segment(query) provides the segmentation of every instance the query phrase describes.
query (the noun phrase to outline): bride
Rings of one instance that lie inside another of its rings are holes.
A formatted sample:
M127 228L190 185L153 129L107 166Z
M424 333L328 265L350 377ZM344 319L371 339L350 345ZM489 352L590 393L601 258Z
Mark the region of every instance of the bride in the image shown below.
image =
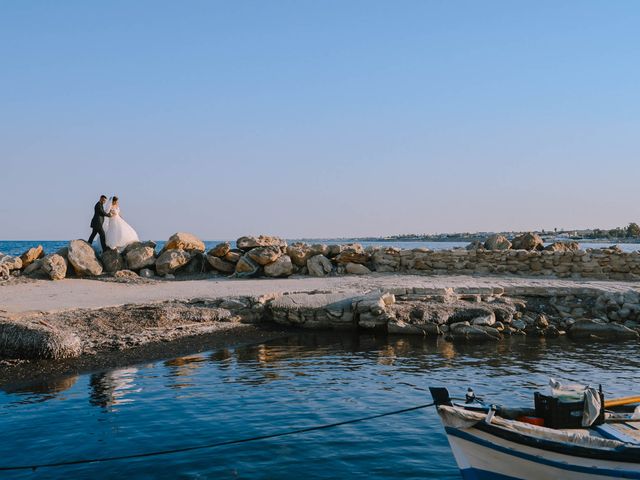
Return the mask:
M111 249L116 249L125 247L131 243L140 241L138 235L134 229L125 221L121 217L119 208L118 197L115 196L111 198L110 207L105 209L108 214L108 224L105 229L106 241L107 246Z

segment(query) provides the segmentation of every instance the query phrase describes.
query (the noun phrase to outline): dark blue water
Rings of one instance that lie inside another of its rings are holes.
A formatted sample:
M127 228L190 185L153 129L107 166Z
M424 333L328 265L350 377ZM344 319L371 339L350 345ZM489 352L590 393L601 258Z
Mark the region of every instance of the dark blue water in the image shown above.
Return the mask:
M579 345L565 341L523 340L483 346L461 346L409 337L382 337L327 334L295 334L260 345L220 350L105 372L69 377L0 392L0 464L26 464L153 451L247 437L345 420L429 402L428 385L444 385L461 396L470 384L487 399L530 405L534 389L544 389L550 376L576 381L602 383L609 398L638 392L640 364L636 342L619 345ZM428 409L337 428L215 449L118 462L22 472L2 478L188 478L327 479L331 478L388 479L460 478L435 411Z
M68 241L6 241L0 240L0 253L11 255L20 255L30 248L42 244L46 253L54 253L59 249L68 245ZM422 248L427 248L433 250L444 250L468 246L468 242L407 242L399 241L397 242L359 242L365 247L369 246L394 247L405 249ZM625 252L631 252L640 250L640 244L628 243L617 244ZM611 246L613 243L582 243L580 248L605 248ZM316 242L327 243L335 243L339 244L350 243L347 241L338 239L336 240L319 240ZM221 242L220 240L204 241L207 250ZM165 242L163 241L157 241L157 250L161 249ZM99 248L99 240L94 240L94 247ZM236 241L231 241L233 247Z

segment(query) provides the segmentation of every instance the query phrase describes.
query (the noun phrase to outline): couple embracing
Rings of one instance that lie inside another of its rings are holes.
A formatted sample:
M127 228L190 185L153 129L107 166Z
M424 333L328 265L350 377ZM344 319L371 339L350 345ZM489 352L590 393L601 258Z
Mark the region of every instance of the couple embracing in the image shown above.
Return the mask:
M118 197L114 196L107 203L107 197L103 194L94 207L94 214L90 225L92 232L87 243L92 244L96 236L99 235L101 245L104 252L110 249L124 248L131 243L139 241L138 233L120 216L119 202Z

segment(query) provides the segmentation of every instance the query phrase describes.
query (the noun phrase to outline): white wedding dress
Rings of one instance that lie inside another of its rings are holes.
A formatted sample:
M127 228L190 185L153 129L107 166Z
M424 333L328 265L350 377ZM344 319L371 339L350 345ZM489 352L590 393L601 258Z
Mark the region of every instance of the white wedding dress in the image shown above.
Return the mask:
M118 206L112 206L108 211L112 216L107 218L105 227L106 243L109 248L114 249L123 248L134 242L138 242L139 238L137 232L125 221L119 216L120 210Z

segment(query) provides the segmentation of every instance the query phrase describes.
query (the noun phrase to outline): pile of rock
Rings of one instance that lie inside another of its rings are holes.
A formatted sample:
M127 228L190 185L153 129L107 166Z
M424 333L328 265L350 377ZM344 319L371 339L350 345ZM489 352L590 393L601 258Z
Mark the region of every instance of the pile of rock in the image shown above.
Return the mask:
M205 243L191 233L179 232L170 237L160 252L156 252L156 244L150 241L131 244L121 251L109 250L98 257L92 247L82 240L74 240L65 248L51 255L46 255L41 246L30 249L20 257L0 256L0 280L19 273L57 279L67 276L95 276L127 270L144 278L159 276L166 278L207 273L243 278L260 277L288 277L295 274L322 277L333 275L365 275L374 272L392 272L418 274L466 274L471 275L496 274L627 280L640 280L640 252L626 253L617 248L579 250L577 242L559 242L543 247L542 239L534 233L527 233L510 240L503 236L493 235L484 242L475 242L466 248L434 251L425 248L403 249L392 247L363 247L359 244L311 244L300 242L289 244L281 238L270 236L247 236L237 239L235 248L228 242L220 243L205 253Z

